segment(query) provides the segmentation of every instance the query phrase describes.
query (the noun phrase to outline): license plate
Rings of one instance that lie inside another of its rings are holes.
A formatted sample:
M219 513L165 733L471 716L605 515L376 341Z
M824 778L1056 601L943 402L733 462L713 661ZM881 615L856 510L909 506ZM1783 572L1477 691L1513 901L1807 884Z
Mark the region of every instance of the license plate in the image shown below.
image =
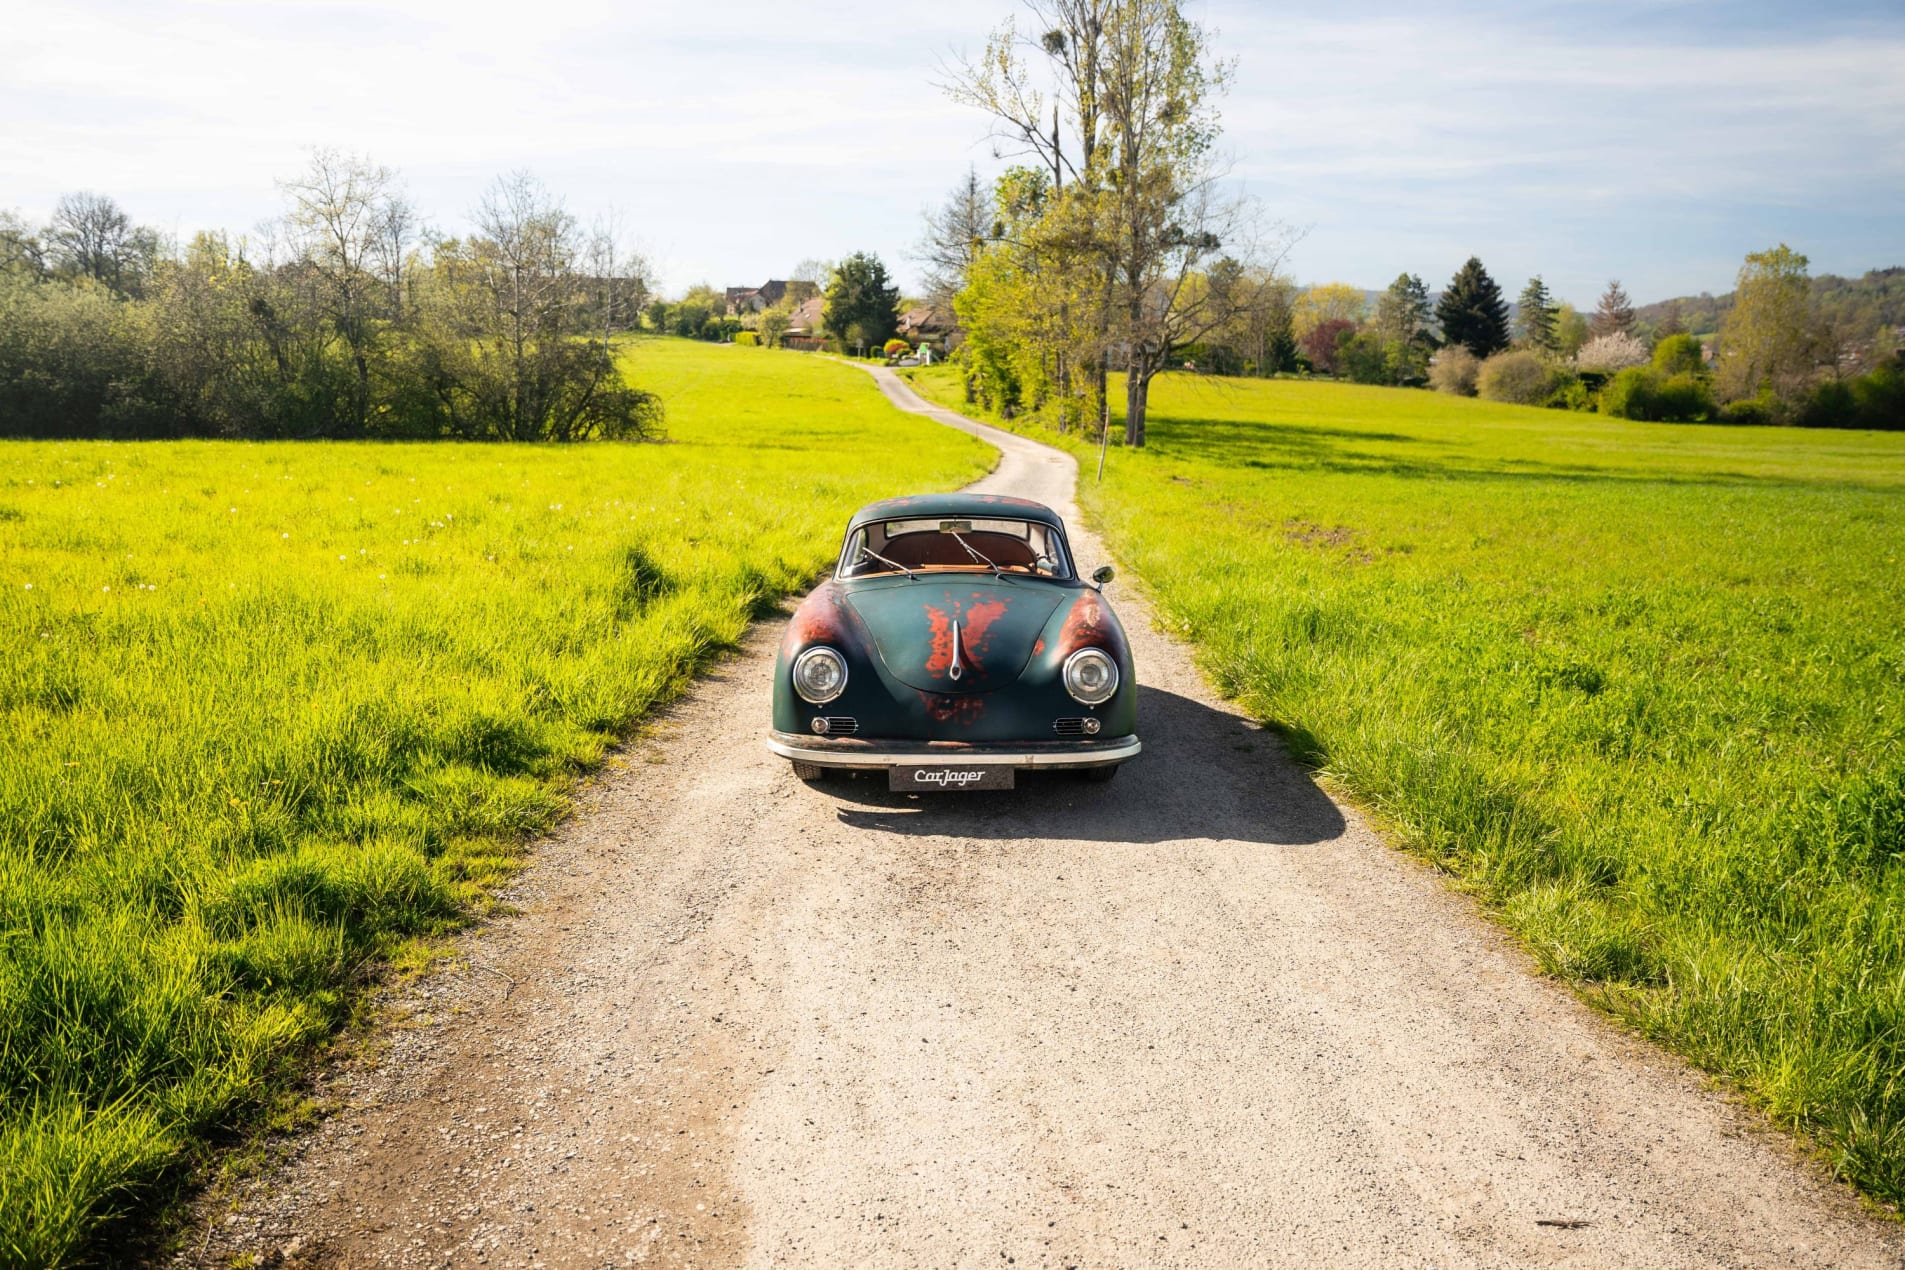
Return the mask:
M975 765L937 764L928 766L898 766L889 768L889 789L893 791L952 791L1013 789L1015 771L1011 766L995 765Z

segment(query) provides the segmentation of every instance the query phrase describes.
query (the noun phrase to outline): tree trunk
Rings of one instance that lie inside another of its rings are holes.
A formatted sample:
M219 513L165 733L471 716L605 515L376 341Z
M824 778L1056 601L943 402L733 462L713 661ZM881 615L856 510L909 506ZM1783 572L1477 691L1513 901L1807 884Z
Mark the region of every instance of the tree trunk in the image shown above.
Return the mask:
M1128 372L1127 385L1127 417L1125 431L1125 442L1128 447L1141 448L1145 442L1145 429L1148 406L1148 375L1135 366Z

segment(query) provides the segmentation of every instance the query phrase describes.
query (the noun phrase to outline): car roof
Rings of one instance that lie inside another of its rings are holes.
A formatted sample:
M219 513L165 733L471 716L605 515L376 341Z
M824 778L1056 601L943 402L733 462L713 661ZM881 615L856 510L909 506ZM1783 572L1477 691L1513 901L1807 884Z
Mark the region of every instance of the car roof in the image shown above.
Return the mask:
M1062 530L1062 520L1049 507L1030 500L998 495L953 493L908 496L878 501L867 505L854 514L848 526L849 532L868 523L899 519L945 517L1020 519L1046 524Z

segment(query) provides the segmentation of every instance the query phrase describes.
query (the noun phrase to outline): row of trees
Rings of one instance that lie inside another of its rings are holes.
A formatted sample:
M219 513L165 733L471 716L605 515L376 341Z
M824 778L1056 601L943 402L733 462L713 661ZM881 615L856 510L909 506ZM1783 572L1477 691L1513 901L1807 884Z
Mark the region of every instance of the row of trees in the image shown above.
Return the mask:
M1462 332L1433 357L1429 378L1439 390L1525 404L1590 409L1625 418L1659 421L1715 421L1885 428L1905 427L1905 373L1889 328L1883 329L1851 359L1813 302L1806 257L1784 245L1746 257L1735 295L1711 347L1676 324L1672 310L1650 331L1643 326L1618 283L1611 284L1571 357L1558 330L1557 310L1537 277L1521 295L1512 341L1506 334L1505 307L1475 260L1456 278L1485 315L1465 328L1443 323L1445 333ZM1362 378L1354 356L1345 356L1351 377Z
M617 364L614 337L635 323L650 290L648 268L607 223L588 229L525 173L501 178L482 196L467 237L427 233L392 171L355 156L320 150L305 173L283 184L286 212L252 239L205 231L180 246L133 224L111 199L90 193L63 198L47 226L33 227L12 214L0 221L0 433L11 435L457 437L517 440L652 437L662 428L661 402L628 384Z

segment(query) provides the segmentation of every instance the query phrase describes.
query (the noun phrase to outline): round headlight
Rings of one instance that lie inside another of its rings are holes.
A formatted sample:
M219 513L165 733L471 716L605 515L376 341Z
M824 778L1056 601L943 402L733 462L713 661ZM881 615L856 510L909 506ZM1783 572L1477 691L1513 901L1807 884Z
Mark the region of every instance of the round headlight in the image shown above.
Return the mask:
M1073 653L1063 665L1063 682L1066 690L1076 701L1093 706L1106 702L1116 692L1119 682L1118 667L1108 654L1098 648L1086 648Z
M809 703L818 705L833 701L844 691L848 675L847 666L840 654L830 647L817 646L806 650L797 657L792 667L792 682L798 694Z

